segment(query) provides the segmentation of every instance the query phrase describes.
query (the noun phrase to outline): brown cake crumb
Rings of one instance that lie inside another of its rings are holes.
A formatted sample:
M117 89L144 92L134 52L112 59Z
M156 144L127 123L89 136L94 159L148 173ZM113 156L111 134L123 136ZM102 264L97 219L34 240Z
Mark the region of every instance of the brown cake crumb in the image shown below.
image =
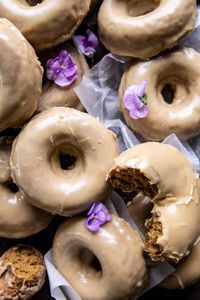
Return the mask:
M41 253L37 250L33 248L28 246L21 245L19 246L13 247L6 251L0 259L0 299L4 300L13 299L11 300L25 299L23 300L29 299L37 292L39 291L44 283L45 279L45 275L46 271L43 257Z
M124 169L117 167L116 168L112 170L109 174L109 178L110 182L114 188L120 189L125 192L141 191L144 195L149 197L152 198L157 194L158 190L157 185L155 184L151 184L150 181L140 170L132 168L128 168Z
M146 220L146 224L145 225L148 231L146 234L145 241L145 251L148 253L152 260L157 261L161 261L165 260L164 256L163 255L163 251L161 246L157 244L157 241L158 237L162 235L162 225L160 221L159 220L159 216L155 214L150 219Z

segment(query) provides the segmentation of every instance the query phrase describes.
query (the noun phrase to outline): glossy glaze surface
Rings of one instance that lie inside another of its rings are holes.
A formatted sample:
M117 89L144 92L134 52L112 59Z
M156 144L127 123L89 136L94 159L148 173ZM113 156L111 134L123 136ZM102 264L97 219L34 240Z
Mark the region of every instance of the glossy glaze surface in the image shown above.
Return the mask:
M33 45L35 49L40 50L46 48L51 48L56 45L70 39L73 34L89 10L91 0L70 0L66 1L60 0L46 0L34 6L29 5L26 0L0 0L0 17L6 18L18 27L23 34L29 41Z
M28 203L26 197L20 192L15 191L10 188L12 182L11 177L10 165L9 162L12 143L12 138L2 137L0 139L0 199L1 197L0 206L0 237L13 238L23 238L37 233L47 227L52 219L51 215L33 206Z
M104 0L99 12L98 20L101 40L108 50L115 54L125 56L144 58L149 58L158 54L166 49L173 47L179 39L192 30L194 26L196 10L196 0L127 0L123 1L115 0Z
M18 29L6 19L0 19L0 131L1 131L9 127L15 127L23 124L28 119L29 119L36 109L42 86L42 77L43 71L34 50L28 42L22 35Z
M178 48L169 53L158 57L152 60L143 62L137 62L133 61L127 68L122 78L119 90L119 96L120 108L128 125L136 132L143 136L144 140L155 141L160 141L170 134L175 133L181 140L186 140L200 133L200 75L199 71L200 65L200 54L193 49L187 48ZM143 80L147 80L148 82L145 92L147 96L147 104L149 111L146 118L134 120L129 115L129 111L124 107L123 100L124 94L127 88L132 85L141 83ZM173 99L171 104L167 103L162 95L162 90L166 85L170 85L174 93Z
M122 219L112 215L112 220L101 227L98 232L94 234L87 229L84 224L84 218L74 219L63 223L56 233L53 244L53 253L54 261L58 269L71 284L84 300L112 300L127 299L130 295L135 296L143 288L146 281L146 270L144 258L142 256L142 243L137 233ZM92 264L95 256L101 266L96 269Z
M115 161L114 166L108 175L108 179L112 177L112 172L129 169L138 170L148 179L150 185L156 185L157 191L152 200L154 204L152 214L158 216L159 221L162 225L162 234L158 236L156 244L161 246L163 256L167 259L177 262L189 253L191 249L199 239L200 230L199 226L200 220L199 193L198 186L198 176L193 170L189 161L175 148L169 145L154 142L150 143L144 143L129 149L121 154ZM141 191L145 190L145 185L140 187ZM137 178L132 177L132 181L136 180L137 187Z
M52 108L38 115L29 122L27 126L23 129L14 143L11 156L12 178L19 185L20 189L29 197L32 204L50 212L68 216L82 211L90 207L93 202L97 201L101 201L111 193L111 187L105 180L106 174L111 167L115 158L118 154L116 141L114 133L106 129L98 120L91 116L73 109L63 108ZM67 154L75 157L75 164L69 169L65 170L61 168L59 157L60 153Z

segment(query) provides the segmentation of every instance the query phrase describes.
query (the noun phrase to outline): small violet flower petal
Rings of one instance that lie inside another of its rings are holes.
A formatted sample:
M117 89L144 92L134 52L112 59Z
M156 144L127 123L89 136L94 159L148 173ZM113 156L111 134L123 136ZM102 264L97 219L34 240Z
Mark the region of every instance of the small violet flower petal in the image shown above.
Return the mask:
M125 92L123 101L124 105L125 108L129 110L129 114L132 119L135 119L144 118L147 116L148 112L148 107L142 101L143 96L144 98L145 93L145 89L147 85L147 80L143 80L141 84L135 85L133 85L127 88L127 89Z
M96 202L98 203L94 203L87 214L88 218L85 222L85 224L86 228L93 232L96 232L100 227L102 225L111 220L111 216L109 213L109 212L105 206L100 202L101 203Z
M97 46L98 48L99 41L96 35L89 29L87 29L86 34L85 36L80 35L76 35L72 37L74 43L76 47L80 53L91 58L95 54L96 50Z
M47 77L49 80L53 80L57 85L63 87L68 86L74 82L77 78L78 74L78 68L76 64L74 64L70 55L66 50L62 50L59 55L55 59L51 59L47 61L46 67L46 71Z

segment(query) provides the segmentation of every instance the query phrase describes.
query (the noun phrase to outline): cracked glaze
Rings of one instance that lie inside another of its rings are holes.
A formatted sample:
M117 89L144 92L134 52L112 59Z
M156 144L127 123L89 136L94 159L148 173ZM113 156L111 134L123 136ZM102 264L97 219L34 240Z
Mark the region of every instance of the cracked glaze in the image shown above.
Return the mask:
M29 122L24 128L14 143L11 156L12 178L26 195L30 197L30 203L50 212L68 216L82 211L87 209L96 201L101 201L109 195L111 191L111 187L105 180L106 174L111 167L115 158L118 154L115 134L108 130L95 118L85 113L69 108L52 108L38 115ZM59 157L60 152L76 157L75 165L70 169L64 171L61 167Z

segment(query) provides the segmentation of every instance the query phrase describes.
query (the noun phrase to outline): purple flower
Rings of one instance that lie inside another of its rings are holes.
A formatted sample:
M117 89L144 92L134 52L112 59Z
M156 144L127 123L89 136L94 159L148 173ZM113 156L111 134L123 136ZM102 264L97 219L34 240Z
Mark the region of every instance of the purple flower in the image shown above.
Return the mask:
M81 35L76 35L72 37L74 43L79 52L84 55L90 57L88 58L92 58L96 51L97 46L98 48L99 41L96 35L89 29L87 29L86 34L85 36Z
M76 64L74 64L70 55L66 50L62 50L57 57L53 59L49 59L46 64L46 73L47 77L49 80L53 80L56 85L63 87L68 86L74 82L77 78L78 74L78 69Z
M141 84L137 85L133 85L127 88L127 89L125 92L123 101L125 108L129 110L129 114L132 119L135 119L144 118L148 115L147 98L145 93L145 89L147 85L147 80L143 80Z
M85 222L85 225L90 231L95 232L100 228L100 226L111 220L111 216L108 211L106 207L106 206L101 203L96 203L98 202L94 203L87 214L88 218Z

